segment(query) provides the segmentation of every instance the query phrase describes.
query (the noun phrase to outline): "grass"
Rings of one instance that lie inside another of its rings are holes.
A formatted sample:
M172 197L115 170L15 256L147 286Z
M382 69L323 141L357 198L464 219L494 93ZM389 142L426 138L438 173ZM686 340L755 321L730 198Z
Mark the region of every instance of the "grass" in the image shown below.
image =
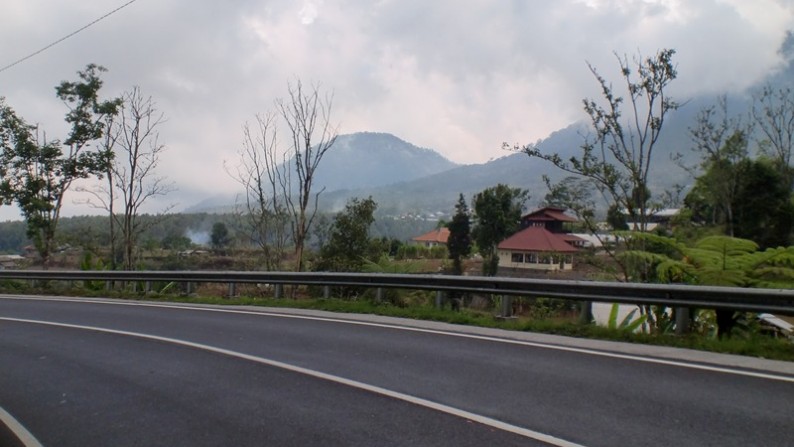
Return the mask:
M403 307L385 303L376 303L368 299L349 300L313 298L285 299L245 296L226 298L215 296L191 296L168 294L133 294L116 291L77 289L65 289L33 290L4 282L0 286L0 293L54 293L79 296L100 297L154 301L220 305L246 305L267 307L321 310L342 313L370 314L464 325L560 335L574 337L683 348L794 362L794 343L757 334L721 339L717 339L695 334L680 336L669 334L648 334L628 332L590 324L578 324L573 318L541 319L520 318L511 320L499 320L487 311L437 309L428 303L418 304Z

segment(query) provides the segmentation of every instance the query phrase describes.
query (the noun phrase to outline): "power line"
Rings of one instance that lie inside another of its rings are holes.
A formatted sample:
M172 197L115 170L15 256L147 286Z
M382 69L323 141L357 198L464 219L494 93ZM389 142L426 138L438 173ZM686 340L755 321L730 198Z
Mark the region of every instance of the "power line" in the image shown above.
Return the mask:
M10 64L0 68L0 73L21 63L43 52L56 45L73 36L106 18L138 0L131 0L126 3L109 12L75 31L34 52Z

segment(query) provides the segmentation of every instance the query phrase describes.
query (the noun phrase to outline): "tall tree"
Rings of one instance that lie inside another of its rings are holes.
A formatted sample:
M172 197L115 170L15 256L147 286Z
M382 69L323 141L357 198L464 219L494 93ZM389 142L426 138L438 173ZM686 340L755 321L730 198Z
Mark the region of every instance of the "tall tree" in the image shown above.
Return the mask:
M503 184L499 184L493 187L487 188L474 196L473 203L475 218L475 225L473 231L473 235L483 259L483 274L487 276L494 276L498 269L499 258L496 250L498 243L514 233L519 229L521 215L524 204L529 197L527 191L519 188L512 188Z
M159 142L159 128L165 121L164 114L158 110L152 97L143 95L138 86L124 93L118 114L107 121L108 129L101 144L100 161L103 165L107 184L86 190L99 202L87 201L93 206L106 210L110 217L110 236L114 266L119 253L124 270L134 270L138 255L138 240L146 230L160 221L173 206L167 207L159 213L156 219L140 219L143 206L155 197L166 195L174 190L173 184L157 173L160 157L167 147Z
M447 242L447 246L449 257L453 262L453 271L455 275L463 275L463 270L462 259L468 256L471 252L472 244L470 216L468 207L462 192L455 207L456 211L451 221L447 224L450 234Z
M791 168L791 160L794 149L794 92L788 87L776 89L770 85L766 85L755 95L751 115L756 126L761 131L762 137L760 145L768 157L774 160L777 168L786 179L790 189L794 184L794 173Z
M317 191L314 184L315 174L324 155L334 146L339 130L331 121L331 112L333 100L333 94L321 95L319 84L305 90L301 81L297 80L294 84L288 84L289 99L276 100L277 107L289 131L291 152L293 156L295 179L297 186L297 197L287 196L287 207L291 215L291 225L296 257L296 271L303 271L304 246L317 213L319 196L325 188Z
M701 157L697 169L686 169L694 175L697 170L702 172L701 188L697 194L702 195L703 203L711 212L711 220L713 224L726 224L726 235L734 236L733 220L733 205L739 178L738 163L748 157L748 137L750 129L743 125L740 119L729 115L726 96L721 96L716 106L707 107L699 112L696 118L696 124L690 131L694 151Z
M103 84L98 75L106 69L90 63L84 70L78 72L80 80L75 82L63 81L56 89L56 94L69 109L64 120L72 127L65 141L47 141L45 134L22 120L6 114L12 122L3 124L3 127L16 128L18 140L10 157L10 171L9 188L27 223L28 235L33 242L46 269L54 246L56 231L65 194L75 180L104 174L103 154L88 149L91 143L101 138L106 130L106 117L117 113L121 99L99 101L99 91Z
M678 76L673 60L675 49L661 49L653 56L645 58L639 55L630 63L627 56L616 55L623 79L625 97L618 93L609 82L591 64L587 65L599 84L603 103L589 98L583 100L584 109L590 119L594 135L585 137L580 156L565 160L557 153L545 154L535 145L515 146L514 149L523 151L531 157L537 157L550 162L558 168L586 180L608 200L609 205L626 211L628 218L640 231L647 228L649 213L649 174L653 156L667 116L679 106L668 94L669 85ZM627 278L627 270L623 268L623 276ZM592 221L590 231L596 231ZM628 112L624 114L624 105Z
M257 124L255 129L247 123L243 126L244 139L242 148L239 152L239 164L233 169L227 168L227 172L244 187L243 203L238 205L236 213L241 226L246 229L252 242L259 246L262 251L266 270L280 270L290 236L289 229L289 213L286 200L290 196L289 173L286 156L279 152L276 119L276 114L269 113L264 115L257 115Z
M0 97L0 205L9 204L13 202L14 197L13 184L12 179L9 175L13 170L14 154L18 152L24 152L28 150L24 148L24 145L33 144L33 139L31 133L31 126L27 125L21 117L19 117L13 109L5 103L5 98Z
M739 180L733 206L735 211L734 218L735 237L753 240L763 249L789 245L791 232L794 222L794 206L791 201L790 183L787 177L776 168L776 163L763 159L756 160L743 160L737 167L739 174Z

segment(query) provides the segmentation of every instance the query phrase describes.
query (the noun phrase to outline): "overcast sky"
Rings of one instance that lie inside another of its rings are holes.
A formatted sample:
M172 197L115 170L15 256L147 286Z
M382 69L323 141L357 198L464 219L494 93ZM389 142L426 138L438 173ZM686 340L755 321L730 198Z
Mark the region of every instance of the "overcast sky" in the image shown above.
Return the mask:
M273 100L286 94L287 82L298 77L334 93L333 119L345 134L361 131L389 132L418 146L431 148L457 163L479 163L502 155L501 142L529 143L584 117L580 99L598 95L597 86L585 63L590 62L608 78L618 80L614 53L651 55L661 48L675 48L679 77L672 87L675 97L683 99L696 94L741 90L783 65L778 50L788 30L794 29L794 0L378 0L234 0L206 2L191 0L138 0L87 29L24 62L0 73L0 96L29 122L41 124L51 139L65 136L64 107L54 96L54 86L63 80L76 80L76 72L90 62L106 66L104 95L116 96L136 85L153 98L169 120L161 127L160 140L169 147L160 168L180 189L171 199L187 207L205 196L239 189L223 170L223 161L234 162L242 137L242 124L273 108ZM128 0L4 0L0 17L0 66L5 66L61 38L118 7ZM86 214L90 210L69 204L66 214ZM0 207L0 220L17 215L10 207Z

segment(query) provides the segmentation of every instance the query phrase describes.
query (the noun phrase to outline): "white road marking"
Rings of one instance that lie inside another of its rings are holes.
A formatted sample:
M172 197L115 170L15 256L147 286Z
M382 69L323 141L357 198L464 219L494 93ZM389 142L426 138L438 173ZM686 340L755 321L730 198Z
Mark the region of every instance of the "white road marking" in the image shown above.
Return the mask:
M0 422L7 426L21 443L26 447L43 447L41 443L19 422L14 417L1 407L0 408Z
M0 317L0 320L13 322L33 324L84 330L127 336L173 344L206 351L249 361L309 376L399 400L476 422L480 424L559 447L584 447L584 446L555 437L484 416L414 396L353 380L273 360L203 344L171 338L147 334L89 326L53 322L36 320ZM39 445L34 443L30 447Z
M357 321L324 317L297 315L263 311L251 311L232 309L223 309L185 305L174 305L155 303L148 303L77 298L60 298L13 296L0 296L0 299L7 299L74 302L83 303L149 307L251 315L298 319L383 328L405 331L449 336L470 339L569 352L626 360L728 374L771 380L794 383L794 376L789 376L694 363L635 355L609 352L583 348L565 346L536 342L508 339L489 336L469 334L430 329L400 326L391 324Z

